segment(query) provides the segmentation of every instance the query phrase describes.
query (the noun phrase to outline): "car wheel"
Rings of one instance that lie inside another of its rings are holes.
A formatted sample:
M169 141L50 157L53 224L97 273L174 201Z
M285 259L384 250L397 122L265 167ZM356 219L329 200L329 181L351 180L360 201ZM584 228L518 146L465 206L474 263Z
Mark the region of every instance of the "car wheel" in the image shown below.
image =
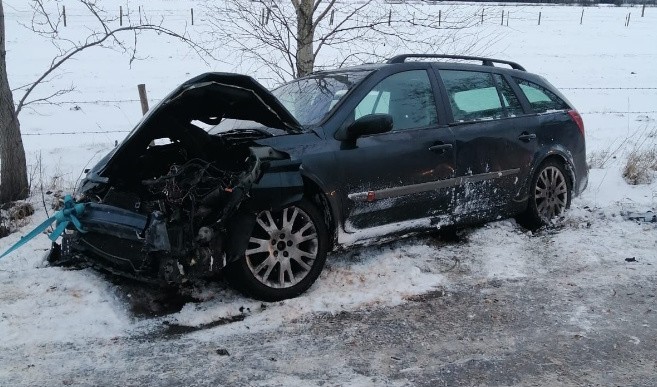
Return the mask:
M325 263L328 246L328 232L322 216L315 206L305 199L279 211L263 211L259 213L244 257L228 267L228 279L244 292L255 298L266 301L276 301L294 297L306 291L318 277Z
M517 219L521 224L527 228L533 230L550 223L552 219L561 215L570 207L572 195L572 184L565 171L562 163L555 160L548 160L541 165L531 180L527 210Z

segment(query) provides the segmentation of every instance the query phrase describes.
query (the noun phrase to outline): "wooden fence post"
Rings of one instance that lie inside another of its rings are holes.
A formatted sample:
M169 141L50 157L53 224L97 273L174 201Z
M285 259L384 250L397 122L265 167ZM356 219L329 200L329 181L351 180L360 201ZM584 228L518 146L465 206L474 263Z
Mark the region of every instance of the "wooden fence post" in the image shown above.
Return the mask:
M484 20L484 8L482 8L481 19L481 23L483 26Z
M65 28L67 25L67 21L66 10L64 5L62 5L62 14L64 26Z
M144 115L148 112L149 108L147 97L147 93L146 91L145 84L138 84L138 90L140 101L142 113Z
M335 9L332 9L331 12L330 16L330 20L329 24L332 26L334 22L334 17Z
M194 25L194 12L193 8L190 9L191 17L191 25Z
M438 24L440 28L441 25L441 10L439 10L439 15Z
M583 23L584 9L583 7L581 16L580 21L580 25L584 24Z
M503 9L502 12L501 25L504 25L504 18L505 12Z
M141 26L142 23L141 7L141 6L139 6L138 8L139 18L139 22Z
M144 115L148 112L149 108L146 91L145 84L138 84L138 90L141 107L142 113ZM154 140L151 140L149 146L153 146L155 145Z
M507 11L506 26L509 26L510 12L511 11Z
M392 9L391 11L390 9L389 13L388 22L388 26L392 25L391 24Z
M120 26L124 25L123 24L123 17L122 6L120 6Z
M541 13L539 10L538 21L538 25L542 24L541 23Z
M645 7L646 4L644 3L642 7L642 10L641 17L644 17Z
M627 21L626 27L629 26L630 22L631 15L631 11L629 14L628 12Z

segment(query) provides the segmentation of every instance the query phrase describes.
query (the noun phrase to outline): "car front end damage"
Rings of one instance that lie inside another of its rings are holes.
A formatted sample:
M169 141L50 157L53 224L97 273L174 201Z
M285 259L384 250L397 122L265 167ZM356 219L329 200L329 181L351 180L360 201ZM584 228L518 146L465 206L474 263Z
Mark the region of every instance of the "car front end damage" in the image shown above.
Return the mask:
M54 263L82 260L113 273L149 282L173 284L214 275L231 262L243 257L257 214L262 210L279 207L300 200L303 193L303 182L298 171L299 163L291 161L286 155L269 147L251 147L245 170L238 174L226 173L211 163L196 158L182 165L171 165L169 173L158 178L142 181L144 190L141 195L93 184L78 201L86 203L85 210L79 218L84 230L67 229L63 236L61 246L54 244L49 260ZM102 198L97 194L104 190Z
M303 182L300 172L300 161L292 159L290 155L257 142L278 133L296 134L300 132L299 125L268 91L248 77L235 74L210 73L193 79L182 85L167 97L143 119L124 141L90 170L80 186L76 202L84 204L84 210L78 217L80 228L69 225L63 235L61 245L54 243L48 259L53 264L82 261L116 274L154 283L180 284L197 278L212 276L231 263L244 257L257 216L263 211L277 210L301 200L303 193ZM246 119L260 125L258 130L229 130L211 135L200 127L217 124L225 119Z

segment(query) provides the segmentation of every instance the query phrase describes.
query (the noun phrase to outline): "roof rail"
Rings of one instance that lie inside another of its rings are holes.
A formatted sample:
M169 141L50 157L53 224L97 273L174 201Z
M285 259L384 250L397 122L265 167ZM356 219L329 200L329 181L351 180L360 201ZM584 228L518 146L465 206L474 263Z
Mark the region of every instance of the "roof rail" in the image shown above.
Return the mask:
M434 54L401 54L403 55L398 55L391 58L387 61L388 64L403 63L410 58L432 58L455 59L481 61L482 65L489 66L494 66L494 63L499 63L508 65L512 68L516 70L526 71L524 67L514 62L483 57L471 56L452 55Z

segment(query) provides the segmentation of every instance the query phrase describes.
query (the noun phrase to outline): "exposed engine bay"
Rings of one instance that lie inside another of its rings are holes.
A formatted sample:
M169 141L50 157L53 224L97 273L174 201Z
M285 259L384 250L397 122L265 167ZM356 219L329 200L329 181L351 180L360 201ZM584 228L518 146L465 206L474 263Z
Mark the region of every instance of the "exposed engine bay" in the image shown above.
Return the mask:
M151 282L182 283L194 278L211 276L231 262L243 257L258 213L264 210L276 209L302 199L303 183L299 170L300 161L290 159L289 155L257 142L272 136L275 131L296 132L296 123L283 115L288 113L269 99L273 98L249 77L216 73L202 76L183 85L166 98L142 120L123 142L90 170L80 186L77 202L85 203L85 210L80 219L84 230L66 229L61 246L54 244L49 260L55 264L73 261L84 261L117 274ZM248 119L265 126L261 129L224 130L211 135L201 127L212 127L228 118Z
M206 135L208 140L222 142L222 146L214 145L218 156L199 155L178 142L148 147L144 153L126 161L137 166L110 184L99 184L85 190L82 201L90 203L82 221L87 229L86 233L70 231L64 236L61 251L62 258L84 252L85 259L92 254L94 264L114 272L156 282L181 283L193 278L213 275L232 260L242 256L258 211L276 203L262 200L263 196L271 196L269 184L261 178L275 165L275 169L298 170L298 163L290 162L287 155L265 146L259 146L252 141L264 134L253 131L242 131L221 136Z

